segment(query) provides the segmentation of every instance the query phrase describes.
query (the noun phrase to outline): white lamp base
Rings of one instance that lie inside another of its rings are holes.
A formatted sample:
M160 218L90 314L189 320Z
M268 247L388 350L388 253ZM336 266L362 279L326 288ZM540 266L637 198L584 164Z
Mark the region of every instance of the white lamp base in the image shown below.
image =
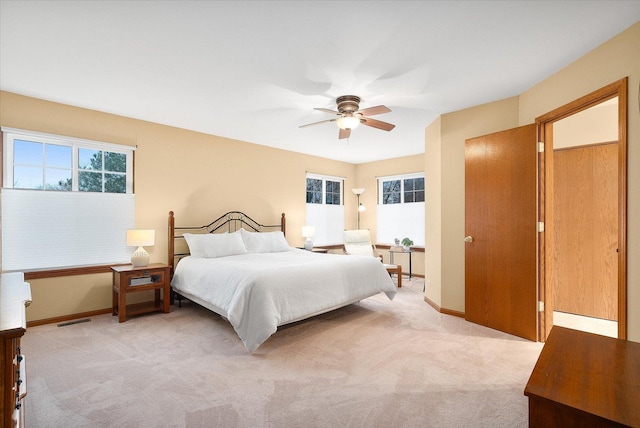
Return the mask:
M131 257L131 262L134 267L143 267L148 265L150 256L146 250L141 246L136 249L136 250Z
M304 246L305 250L312 250L313 246L313 243L310 238L307 238L304 243Z

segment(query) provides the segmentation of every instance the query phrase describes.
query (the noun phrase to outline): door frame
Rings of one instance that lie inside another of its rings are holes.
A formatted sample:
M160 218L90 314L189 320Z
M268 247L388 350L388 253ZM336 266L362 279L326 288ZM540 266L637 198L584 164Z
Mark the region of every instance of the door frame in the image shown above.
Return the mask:
M553 249L553 236L554 232L553 215L554 180L553 167L553 123L612 98L618 96L618 257L618 339L626 339L627 335L627 145L627 110L628 78L625 77L535 119L538 141L543 144L543 152L539 156L539 186L538 191L539 203L538 214L539 222L544 223L544 232L539 234L538 272L539 278L538 291L539 299L544 305L544 310L539 312L539 341L545 341L553 325L553 270L554 266Z

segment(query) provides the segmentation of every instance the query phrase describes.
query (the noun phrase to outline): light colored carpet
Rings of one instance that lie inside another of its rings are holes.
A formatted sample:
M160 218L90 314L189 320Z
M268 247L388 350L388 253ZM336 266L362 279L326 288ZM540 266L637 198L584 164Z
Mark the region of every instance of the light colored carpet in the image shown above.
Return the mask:
M170 314L151 314L134 318L120 325L112 315L92 316L91 321L62 327L48 325L29 328L23 340L23 350L27 357L28 389L26 404L27 427L494 427L526 427L528 419L527 401L523 391L543 344L531 342L436 312L423 301L422 280L406 280L393 302L380 295L339 310L282 328L250 356L227 321L208 311L187 302L182 308L173 307Z

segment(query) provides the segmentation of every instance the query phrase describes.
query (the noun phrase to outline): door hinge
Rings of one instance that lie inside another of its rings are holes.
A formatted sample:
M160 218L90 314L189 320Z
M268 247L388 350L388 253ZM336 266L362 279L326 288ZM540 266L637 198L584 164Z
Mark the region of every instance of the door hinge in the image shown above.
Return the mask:
M542 301L538 301L538 312L544 312L544 302Z
M544 226L544 222L538 222L538 232L544 232L545 228Z
M538 152L540 153L544 153L545 149L544 144L544 142L538 142Z

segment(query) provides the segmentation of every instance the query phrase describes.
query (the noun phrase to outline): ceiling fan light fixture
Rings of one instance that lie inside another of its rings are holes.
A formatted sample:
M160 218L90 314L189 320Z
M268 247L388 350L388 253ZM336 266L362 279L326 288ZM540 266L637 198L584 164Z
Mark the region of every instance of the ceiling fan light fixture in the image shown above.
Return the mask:
M342 129L355 129L360 124L360 120L358 117L350 116L345 116L338 118L336 121L337 126Z

